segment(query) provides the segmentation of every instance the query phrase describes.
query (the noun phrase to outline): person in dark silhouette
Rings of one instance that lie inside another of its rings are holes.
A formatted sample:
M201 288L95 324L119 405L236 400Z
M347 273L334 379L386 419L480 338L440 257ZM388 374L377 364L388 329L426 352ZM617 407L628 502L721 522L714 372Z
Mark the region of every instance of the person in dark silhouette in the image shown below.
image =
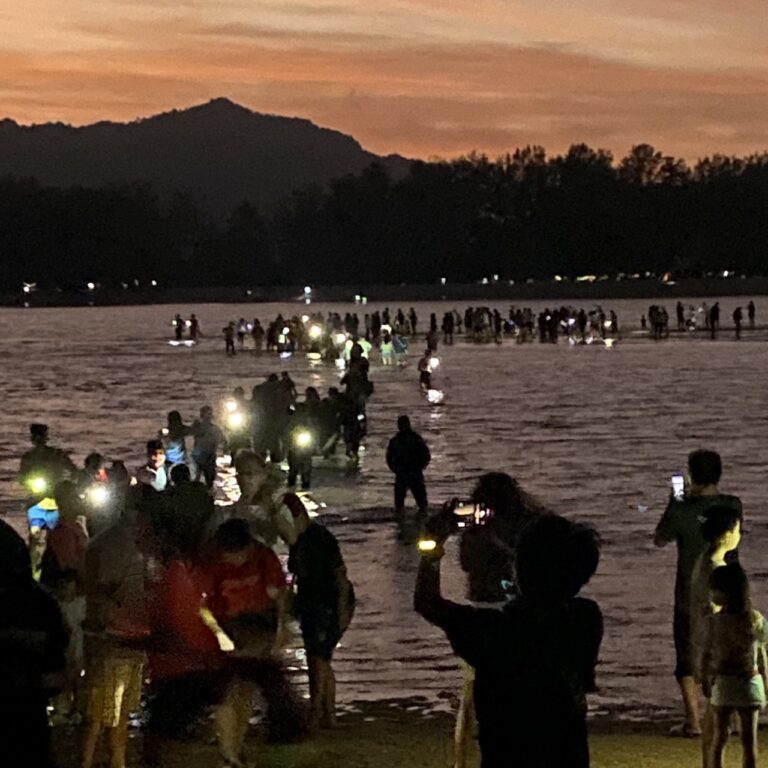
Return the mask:
M2 683L0 698L0 741L6 762L38 768L52 768L54 762L46 708L49 696L54 692L54 676L63 675L68 637L60 610L54 597L37 583L33 577L29 551L23 539L7 524L0 520L0 679Z
M185 323L183 319L180 314L176 314L176 315L173 321L174 333L176 341L181 341L183 337L183 332L185 327Z
M404 514L405 498L408 489L412 493L420 512L425 513L427 509L427 495L423 473L431 459L431 454L423 438L413 430L408 415L401 415L398 419L398 433L389 442L386 455L387 465L395 475L394 495L395 503L395 511L398 516Z
M190 317L189 324L189 336L190 340L197 341L202 334L200 328L199 322L194 313L192 313Z
M685 322L684 307L681 301L678 301L676 305L677 329L679 331L685 331Z
M735 329L735 337L738 341L741 337L741 327L743 319L743 312L740 306L734 310L732 315Z
M597 603L577 595L596 570L599 560L599 540L594 530L556 515L542 517L529 525L520 536L515 566L520 595L501 609L467 606L448 601L440 594L440 562L444 552L444 541L453 527L452 515L440 515L429 522L432 549L422 550L413 606L424 618L444 631L456 654L476 669L474 690L482 768L589 768L589 751L586 724L586 694L595 690L595 668L603 632L602 616Z
M236 353L234 341L235 333L235 327L234 322L230 322L222 329L225 341L225 353L228 355L234 356Z
M417 328L418 318L414 308L411 307L408 314L411 328L411 334L416 336Z
M714 340L719 329L719 324L720 313L719 302L717 302L709 309L709 323L711 338Z
M747 307L747 312L749 324L749 328L754 330L755 324L755 308L754 301L750 300Z

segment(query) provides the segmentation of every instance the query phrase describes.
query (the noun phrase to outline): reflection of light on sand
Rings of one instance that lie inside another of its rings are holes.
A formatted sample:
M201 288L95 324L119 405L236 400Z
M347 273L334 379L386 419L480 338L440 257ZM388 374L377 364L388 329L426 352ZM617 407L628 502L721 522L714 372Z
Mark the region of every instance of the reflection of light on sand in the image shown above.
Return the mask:
M427 399L430 404L439 404L443 402L444 398L443 392L435 389L428 390L426 395Z

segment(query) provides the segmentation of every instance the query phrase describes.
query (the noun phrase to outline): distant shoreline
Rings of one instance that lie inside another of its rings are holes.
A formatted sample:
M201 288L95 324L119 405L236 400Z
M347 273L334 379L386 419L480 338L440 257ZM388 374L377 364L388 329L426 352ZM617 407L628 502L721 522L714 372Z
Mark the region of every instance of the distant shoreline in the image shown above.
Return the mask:
M657 279L597 280L593 282L551 281L523 282L491 282L487 284L416 284L357 286L313 286L312 299L314 303L353 303L356 296L365 296L369 302L462 301L476 303L508 300L512 302L554 300L565 302L611 299L655 299L661 301L687 297L759 296L768 294L768 277L750 277L716 278L681 279L667 284ZM29 293L0 294L0 307L32 307L129 306L215 303L230 304L302 301L304 287L216 287L172 288L159 286L124 290L98 286L93 290L36 290Z

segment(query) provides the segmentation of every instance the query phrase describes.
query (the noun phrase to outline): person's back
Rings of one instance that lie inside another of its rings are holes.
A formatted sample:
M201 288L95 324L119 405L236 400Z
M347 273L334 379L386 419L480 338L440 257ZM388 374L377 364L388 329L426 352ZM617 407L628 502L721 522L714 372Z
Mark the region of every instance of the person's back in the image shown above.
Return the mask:
M595 690L595 668L602 631L602 617L597 604L591 600L577 597L563 602L535 601L520 598L513 601L495 617L489 617L487 644L466 650L457 643L453 644L458 653L477 669L474 690L483 768L515 764L529 768L563 768L589 765L586 730L586 694ZM514 763L509 762L514 753Z
M422 472L430 462L429 450L421 436L410 428L400 430L390 441L387 450L387 463L390 469L396 474Z

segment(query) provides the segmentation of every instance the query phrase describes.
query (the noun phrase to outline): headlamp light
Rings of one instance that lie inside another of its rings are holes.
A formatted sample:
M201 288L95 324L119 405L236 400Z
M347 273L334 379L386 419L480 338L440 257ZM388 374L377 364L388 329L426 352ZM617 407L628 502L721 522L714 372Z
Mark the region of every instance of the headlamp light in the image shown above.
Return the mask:
M294 437L294 441L296 446L300 448L306 448L310 446L313 440L312 435L309 431L303 430L296 433Z
M36 494L42 494L48 492L48 482L46 478L41 476L36 476L31 478L28 482L29 489Z
M87 489L86 494L87 501L94 506L100 506L106 503L109 497L109 490L104 485L96 484Z
M230 429L238 429L242 427L245 422L245 418L243 414L239 412L235 411L235 412L230 413L227 419L227 423Z

